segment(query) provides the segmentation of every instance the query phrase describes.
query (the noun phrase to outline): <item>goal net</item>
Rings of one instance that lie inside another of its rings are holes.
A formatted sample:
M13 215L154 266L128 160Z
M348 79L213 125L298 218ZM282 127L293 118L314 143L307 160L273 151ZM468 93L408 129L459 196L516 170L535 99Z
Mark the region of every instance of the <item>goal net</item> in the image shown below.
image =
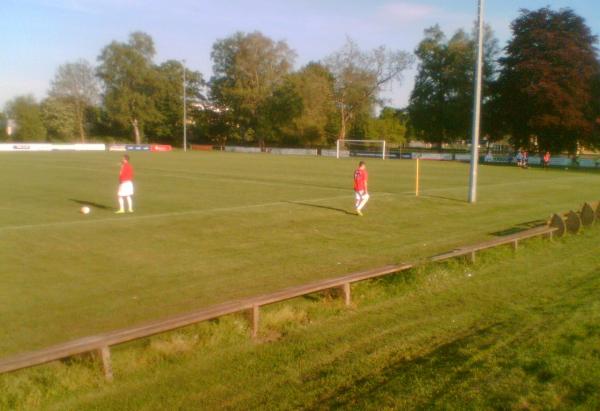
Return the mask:
M336 143L336 158L353 156L358 157L368 157L385 159L387 157L386 146L386 140L340 140L338 139Z

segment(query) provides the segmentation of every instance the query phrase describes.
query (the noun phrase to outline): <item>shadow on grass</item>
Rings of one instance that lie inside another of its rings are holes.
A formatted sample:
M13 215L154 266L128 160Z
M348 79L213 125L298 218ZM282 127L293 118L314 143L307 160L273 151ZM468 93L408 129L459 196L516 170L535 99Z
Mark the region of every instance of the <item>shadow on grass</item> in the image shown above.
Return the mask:
M424 194L420 194L421 197L434 199L438 199L455 202L462 203L468 203L468 201L464 199L460 199L456 198L442 196L438 195Z
M355 407L359 408L366 398L374 404L385 401L385 397L391 395L400 397L410 394L406 391L407 383L413 379L435 380L440 375L445 375L444 382L437 385L430 394L422 399L419 408L428 409L439 407L438 400L442 399L444 395L456 388L460 383L473 377L475 370L481 365L473 360L474 352L487 349L495 344L497 335L502 329L502 323L494 323L479 329L474 329L459 338L440 345L429 352L411 359L398 359L389 363L386 368L353 381L352 390L347 387L319 400L320 406L326 409L343 409Z
M490 235L497 236L505 236L515 234L544 224L547 221L540 219L534 220L518 224L510 228L503 230L490 233Z
M69 200L82 206L87 206L103 210L111 210L114 208L113 207L89 201L74 199L69 199Z
M286 201L287 203L292 204L309 207L311 207L329 210L349 215L355 215L355 213L353 212L348 211L344 209L332 207L330 206L321 205L309 203L296 201Z

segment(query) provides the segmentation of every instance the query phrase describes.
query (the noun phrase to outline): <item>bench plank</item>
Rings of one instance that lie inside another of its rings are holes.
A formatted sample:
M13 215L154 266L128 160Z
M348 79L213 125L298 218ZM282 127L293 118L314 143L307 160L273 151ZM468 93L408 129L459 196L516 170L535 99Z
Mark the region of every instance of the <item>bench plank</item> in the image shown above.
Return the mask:
M346 305L350 305L350 284L356 282L379 277L413 268L417 263L394 264L374 269L362 271L331 279L327 279L304 285L291 287L275 292L239 300L232 301L178 315L165 319L157 320L136 326L82 338L35 351L20 354L0 359L0 374L49 362L96 350L100 353L107 379L112 378L109 347L137 339L151 336L226 315L250 310L252 314L252 335L257 336L259 321L259 307L266 305L333 288L342 288ZM518 240L544 235L552 235L557 229L556 227L542 226L478 244L461 248L429 258L428 261L439 261L460 256L470 256L473 260L476 251L510 243L516 244Z

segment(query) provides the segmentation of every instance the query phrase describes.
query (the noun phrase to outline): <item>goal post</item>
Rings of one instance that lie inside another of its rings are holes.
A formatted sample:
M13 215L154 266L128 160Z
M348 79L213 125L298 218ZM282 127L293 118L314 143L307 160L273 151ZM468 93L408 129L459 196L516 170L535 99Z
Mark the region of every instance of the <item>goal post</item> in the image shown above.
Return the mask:
M354 156L363 157L369 157L380 158L385 160L387 156L387 147L386 140L353 140L343 139L345 140L338 139L336 142L336 158L341 158L344 152L349 153L346 155L351 156L354 152Z

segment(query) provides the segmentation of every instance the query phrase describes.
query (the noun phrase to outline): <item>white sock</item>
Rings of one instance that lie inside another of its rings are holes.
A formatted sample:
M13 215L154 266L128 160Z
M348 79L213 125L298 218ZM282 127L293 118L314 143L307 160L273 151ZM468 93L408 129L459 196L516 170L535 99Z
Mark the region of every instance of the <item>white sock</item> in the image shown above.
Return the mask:
M123 197L119 197L118 200L120 209L119 207L120 212L121 211L124 211L124 202Z
M128 206L129 212L133 212L133 206L132 197L130 196L128 196L126 197Z

